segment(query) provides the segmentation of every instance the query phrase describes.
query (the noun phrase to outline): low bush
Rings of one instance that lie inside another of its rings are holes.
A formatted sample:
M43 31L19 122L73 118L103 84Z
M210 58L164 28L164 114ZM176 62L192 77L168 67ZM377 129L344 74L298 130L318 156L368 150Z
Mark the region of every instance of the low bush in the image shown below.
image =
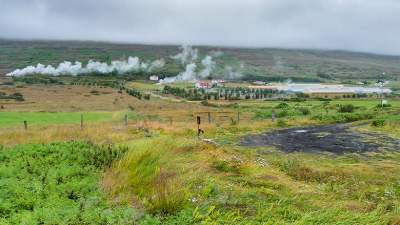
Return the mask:
M393 106L390 104L379 104L375 106L377 107L375 108L383 108L381 107L385 108L389 108Z
M268 110L263 110L261 111L256 111L255 114L254 118L257 119L271 119L272 117L272 111Z
M311 112L309 108L304 107L300 107L296 109L304 115L308 115L312 113Z
M289 108L289 104L288 104L284 102L280 103L274 108L280 109L284 109Z
M362 120L366 120L374 118L374 115L370 113L341 113L339 114L323 114L317 115L312 117L312 119L317 120L322 122L331 123L342 123L353 122Z
M287 122L284 120L281 119L277 121L277 126L280 127L286 127L287 126Z
M276 116L277 118L292 117L304 115L302 111L295 109L297 108L287 108L279 110L278 110L276 114Z
M2 92L0 92L0 99L13 99L17 101L24 101L24 98L22 94L18 92L11 94L7 95L6 93Z
M353 105L351 104L347 104L345 105L340 105L338 111L338 112L343 113L350 113L355 112L353 111L357 108Z
M385 126L386 121L383 119L379 119L372 121L371 125L375 127L381 127Z

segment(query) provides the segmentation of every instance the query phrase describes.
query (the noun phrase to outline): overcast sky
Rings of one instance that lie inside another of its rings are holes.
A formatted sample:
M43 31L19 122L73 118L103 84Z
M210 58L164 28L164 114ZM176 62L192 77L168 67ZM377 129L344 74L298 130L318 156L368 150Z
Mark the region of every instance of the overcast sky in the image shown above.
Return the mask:
M351 50L400 55L400 0L143 0L139 1L131 0L0 0L0 38L41 39L61 39L92 40L139 43L211 45L261 47L287 47L337 49Z

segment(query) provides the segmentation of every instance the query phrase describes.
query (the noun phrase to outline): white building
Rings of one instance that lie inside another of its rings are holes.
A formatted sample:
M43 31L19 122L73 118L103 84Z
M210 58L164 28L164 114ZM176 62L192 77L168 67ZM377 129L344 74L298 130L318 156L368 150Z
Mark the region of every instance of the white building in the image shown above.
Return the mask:
M151 76L148 78L152 81L158 81L159 79L159 77L155 75Z

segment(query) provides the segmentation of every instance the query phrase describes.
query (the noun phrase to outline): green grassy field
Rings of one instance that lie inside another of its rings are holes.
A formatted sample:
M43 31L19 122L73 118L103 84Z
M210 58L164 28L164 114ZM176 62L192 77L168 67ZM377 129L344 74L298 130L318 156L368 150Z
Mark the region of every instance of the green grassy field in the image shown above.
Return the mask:
M72 124L80 124L81 120L81 115L83 115L83 119L84 123L105 122L109 121L113 122L122 123L124 119L125 114L128 115L128 120L138 120L144 118L131 111L100 112L102 111L98 112L0 112L0 127L7 127L22 126L25 119L28 123L28 125L34 125L32 126L41 125L53 125Z
M60 112L56 113L42 112L0 112L0 127L8 127L20 125L22 126L24 119L31 125L40 125L63 124L80 124L81 118L81 114L83 114L84 121L89 122L110 121L114 119L113 112Z
M365 124L357 129L384 133L397 137L399 124L397 112L400 106L395 100L390 100L391 107L377 109L378 99L347 99L330 101L325 111L325 101L309 100L299 102L239 100L232 106L212 106L207 109L214 111L240 111L242 116L240 123L229 120L222 122L216 116L210 125L203 116L203 138L213 139L217 144L208 143L198 139L192 123L188 123L184 115L175 115L179 110L178 104L200 104L196 103L168 103L169 110L165 117L150 117L153 111L129 112L131 125L122 129L104 125L103 121L122 121L125 111L109 112L89 112L86 118L96 126L70 128L63 128L61 124L80 123L80 112L45 113L41 112L1 112L3 120L0 138L15 137L14 147L3 147L0 154L2 165L0 169L0 194L4 197L0 203L1 223L10 224L230 224L398 224L400 220L400 188L398 181L400 154L395 151L372 152L363 154L351 153L341 155L303 152L286 153L271 147L242 147L237 142L245 135L296 126L357 121ZM22 118L30 118L36 126L25 132L10 130L3 127L19 123ZM113 146L121 146L124 153L109 153ZM383 126L372 126L372 120L385 119ZM343 105L354 105L350 112L340 112ZM271 123L271 110L277 113L277 122ZM44 145L26 144L32 140L39 140ZM106 140L107 145L100 147L92 144ZM83 142L61 142L75 137ZM60 123L60 127L52 130L51 125ZM168 120L168 116L175 116L173 123ZM154 104L160 104L160 100L149 100ZM43 136L47 139L35 139ZM91 140L89 145L84 140Z

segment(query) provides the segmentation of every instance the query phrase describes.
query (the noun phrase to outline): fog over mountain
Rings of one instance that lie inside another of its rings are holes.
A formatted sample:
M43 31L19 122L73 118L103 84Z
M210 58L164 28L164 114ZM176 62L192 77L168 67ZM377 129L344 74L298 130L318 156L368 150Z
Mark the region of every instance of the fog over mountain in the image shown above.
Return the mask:
M0 0L0 38L34 39L85 40L162 44L177 44L261 47L306 48L338 49L400 55L400 32L398 28L400 21L400 1L396 0L244 0L149 0L143 1L121 0L9 0Z

